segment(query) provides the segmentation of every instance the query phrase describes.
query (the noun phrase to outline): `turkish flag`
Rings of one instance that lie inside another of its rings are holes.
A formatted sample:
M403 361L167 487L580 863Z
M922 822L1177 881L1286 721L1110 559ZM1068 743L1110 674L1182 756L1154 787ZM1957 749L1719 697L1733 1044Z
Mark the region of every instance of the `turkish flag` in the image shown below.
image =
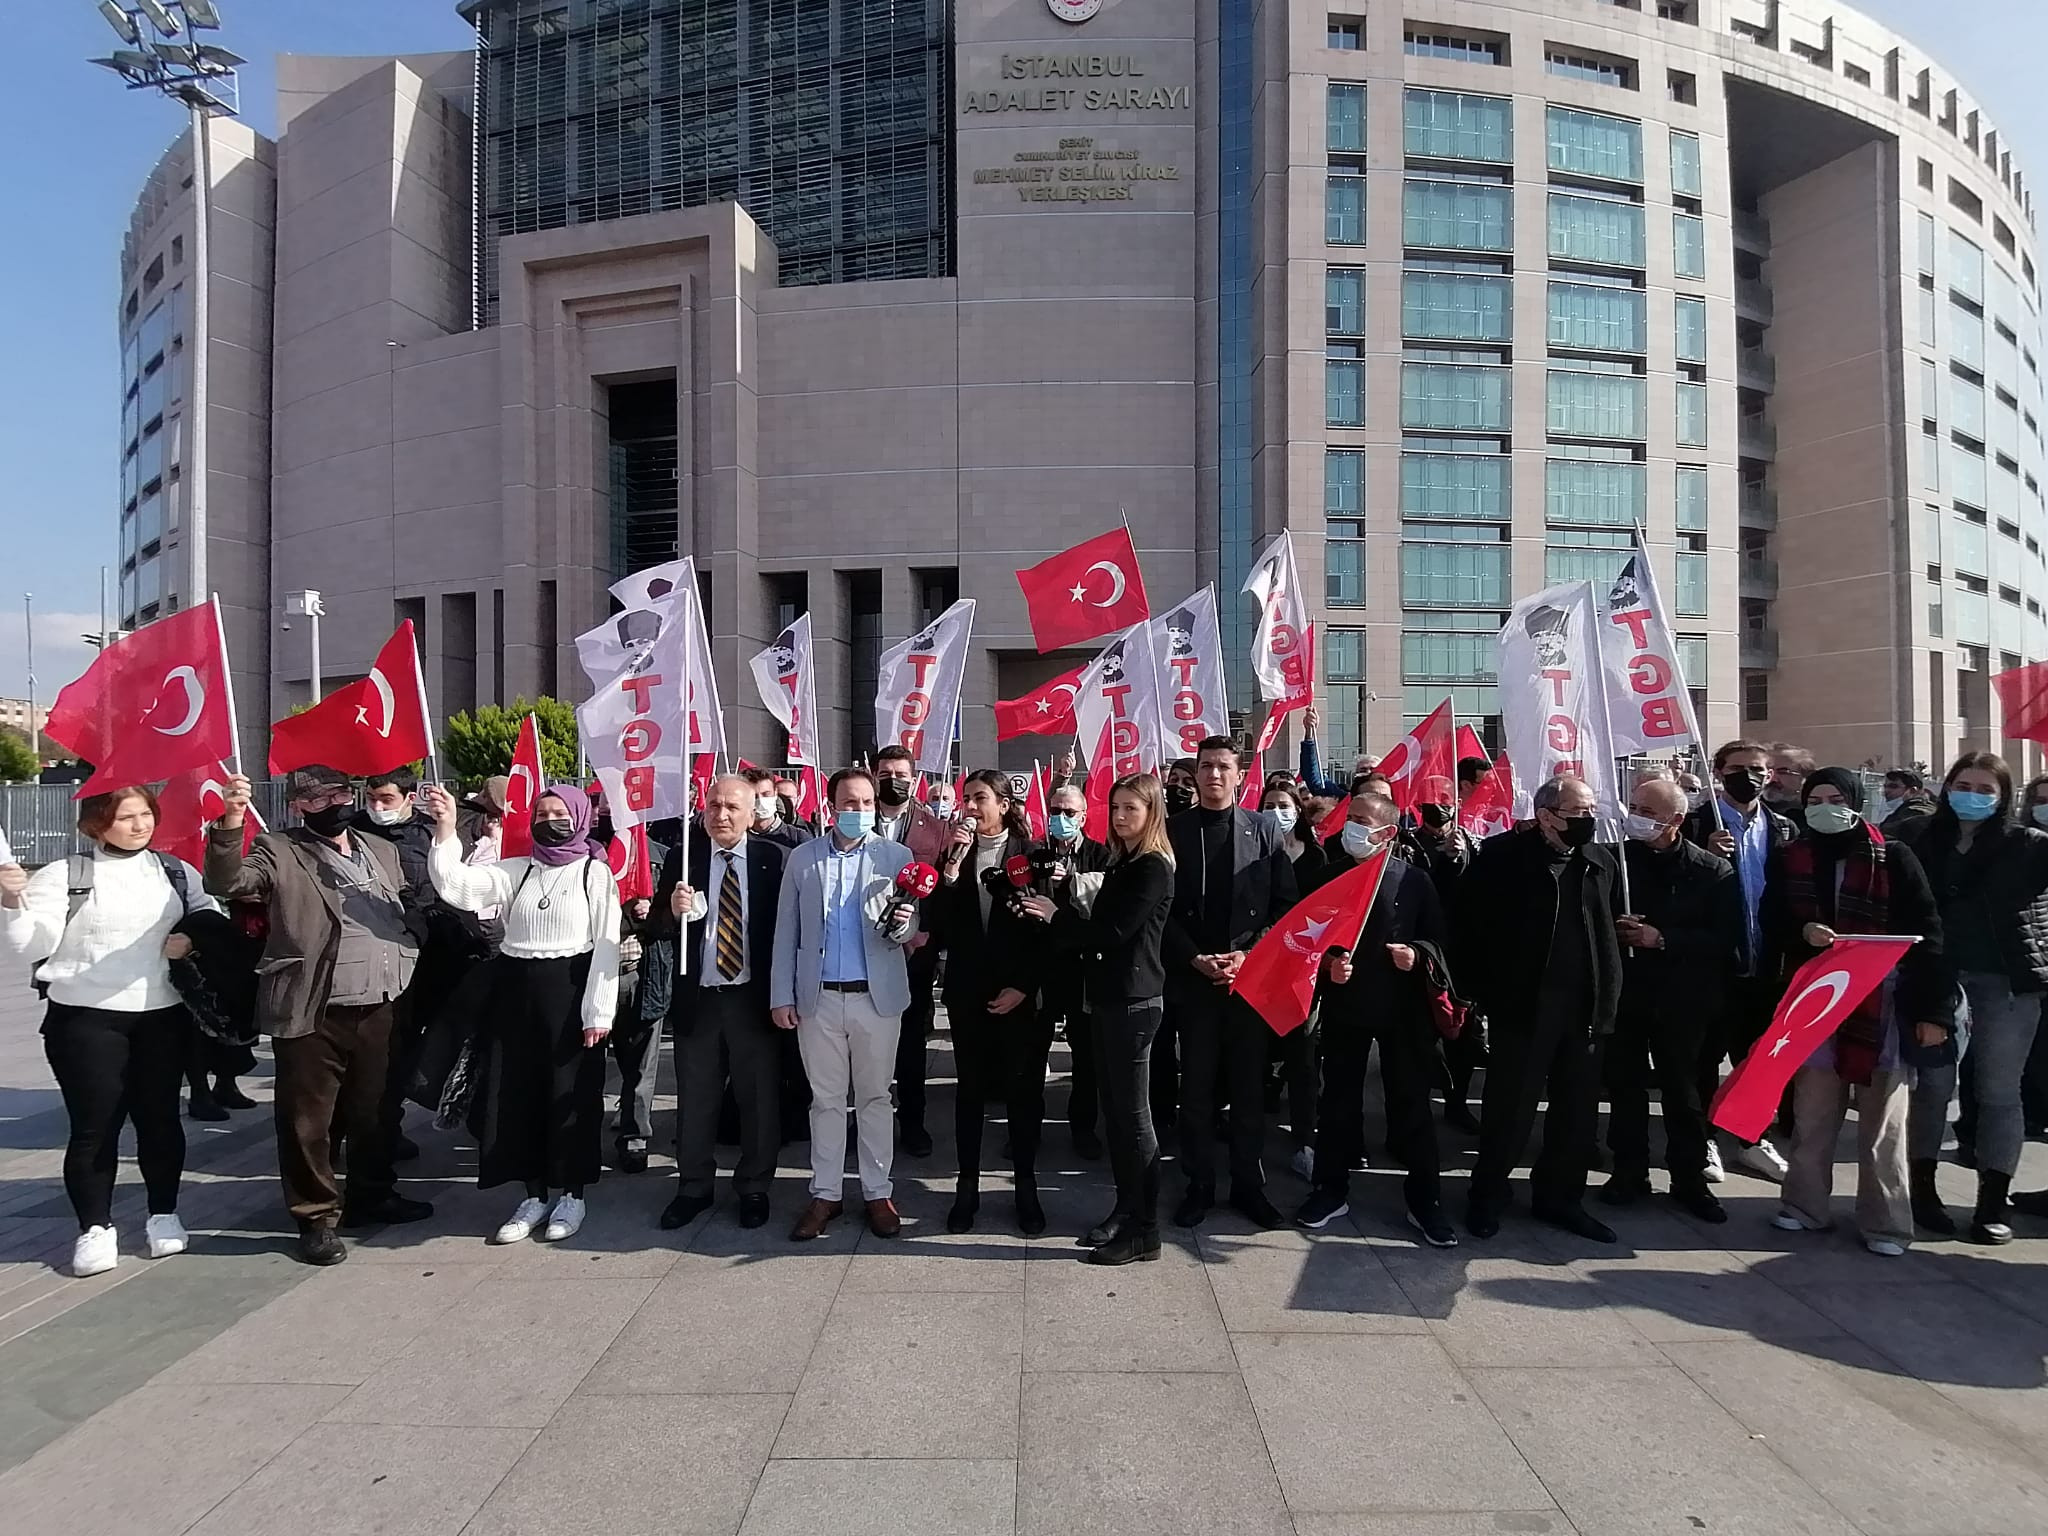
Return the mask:
M212 764L190 769L167 780L159 792L157 821L150 847L203 869L208 825L225 814L224 787L233 770L218 760ZM266 829L253 804L246 810L243 827L242 850L246 858L257 836Z
M1241 809L1258 811L1263 795L1262 757L1254 755L1252 762L1244 777L1238 804Z
M704 751L693 756L691 764L691 776L696 792L697 806L702 806L715 771L715 755Z
M84 674L60 690L46 719L45 734L95 767L75 793L76 797L172 778L194 768L213 768L237 755L228 663L217 608L210 602L178 612L137 630L101 650Z
M825 789L827 779L823 769L813 765L805 765L798 778L799 795L795 808L796 819L802 823L808 823L813 816L825 806L826 800Z
M1027 603L1034 638L1041 654L1087 641L1151 618L1150 609L1129 528L1119 528L1075 546L1016 574Z
M1756 1142L1777 1115L1784 1090L1794 1073L1888 975L1918 939L1914 936L1838 936L1833 945L1801 966L1788 983L1767 1031L1718 1090L1709 1109L1710 1121L1745 1141Z
M1304 898L1260 939L1241 965L1231 990L1256 1010L1276 1033L1285 1035L1301 1025L1309 1014L1324 955L1332 948L1354 949L1359 942L1384 872L1389 850L1384 847Z
M1033 839L1042 839L1048 835L1049 819L1049 799L1045 777L1035 761L1024 805L1024 813Z
M380 652L364 680L339 688L304 712L274 723L268 764L272 773L284 773L310 765L323 765L351 775L365 775L397 768L427 758L432 748L425 704L425 689L412 623L405 619Z
M1451 700L1446 699L1380 760L1378 771L1389 779L1392 800L1403 813L1414 813L1421 804L1451 805L1456 803L1455 740Z
M1027 734L1073 735L1077 728L1074 703L1085 664L1050 680L1036 689L1014 700L998 700L993 704L998 742Z
M2036 662L1992 675L1990 681L1998 696L2004 720L2004 734L2007 738L2048 742L2048 662Z
M522 721L509 771L505 813L501 825L501 858L530 857L532 852L531 821L534 803L547 784L536 717L530 713Z
M615 833L607 847L607 861L617 883L619 900L622 904L653 897L654 887L647 831L645 825L633 825Z
M1459 807L1457 817L1458 825L1476 841L1510 830L1514 822L1512 766L1504 751Z
M1292 707L1285 699L1272 702L1266 720L1257 739L1254 751L1255 755L1261 755L1275 744L1280 733L1285 716Z
M1110 741L1115 722L1109 719L1102 727L1096 751L1090 754L1084 789L1086 808L1084 834L1097 842L1107 843L1109 832L1109 802L1116 776Z
M1457 725L1456 738L1456 757L1461 762L1468 758L1479 758L1491 762L1491 756L1485 749L1473 727L1468 724Z
M1346 793L1338 796L1333 804L1316 826L1315 835L1318 840L1326 844L1340 833L1348 817L1351 795Z

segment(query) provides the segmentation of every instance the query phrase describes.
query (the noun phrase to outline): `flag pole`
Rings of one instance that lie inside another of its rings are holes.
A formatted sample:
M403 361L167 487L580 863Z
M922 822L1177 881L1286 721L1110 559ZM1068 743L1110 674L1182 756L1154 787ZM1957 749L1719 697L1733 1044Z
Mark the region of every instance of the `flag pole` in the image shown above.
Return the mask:
M218 593L212 593L209 600L213 612L222 660L225 703L229 721L231 741L231 766L236 776L242 776L242 753L232 677ZM32 709L30 723L32 738L36 728Z
M427 740L427 759L430 779L438 785L442 782L438 758L438 748L429 706L418 632L414 630L411 637L415 666L415 676L422 718Z

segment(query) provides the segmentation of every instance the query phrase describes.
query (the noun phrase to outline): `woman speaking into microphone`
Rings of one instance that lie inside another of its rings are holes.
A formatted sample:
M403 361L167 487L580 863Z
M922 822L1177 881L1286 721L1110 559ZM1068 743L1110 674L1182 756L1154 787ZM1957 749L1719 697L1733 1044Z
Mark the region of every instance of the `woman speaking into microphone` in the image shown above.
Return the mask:
M1024 916L1018 901L1029 890L1031 835L1005 773L983 769L966 778L959 820L946 852L939 888L927 905L937 939L947 951L944 999L953 1036L958 1083L955 1123L959 1174L955 1202L946 1220L949 1232L971 1231L978 1212L981 1156L986 1103L997 1095L1007 1100L1014 1165L1018 1227L1027 1235L1039 1235L1047 1225L1034 1177L1044 1115L1044 1081L1052 1034L1037 1005L1039 964L1044 947L1045 928Z

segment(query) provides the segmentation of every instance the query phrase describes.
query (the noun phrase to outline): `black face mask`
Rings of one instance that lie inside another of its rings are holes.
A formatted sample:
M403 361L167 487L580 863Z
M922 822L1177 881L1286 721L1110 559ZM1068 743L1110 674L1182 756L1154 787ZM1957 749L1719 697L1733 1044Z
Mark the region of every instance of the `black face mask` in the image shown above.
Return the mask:
M346 830L354 815L354 808L351 804L329 805L303 814L302 819L306 827L320 837L334 839Z
M1443 805L1424 803L1420 808L1420 818L1425 825L1435 829L1440 829L1448 825L1451 819L1450 809Z
M559 847L568 843L574 835L573 824L567 820L545 819L534 819L531 829L532 840L536 845L544 847Z
M876 787L877 799L884 805L892 807L900 807L906 804L910 797L911 787L908 781L899 778L887 777L880 780Z
M1761 771L1753 768L1732 769L1720 776L1721 786L1731 800L1739 804L1751 804L1757 799L1762 789L1764 781Z
M1592 842L1597 832L1596 820L1590 816L1563 819L1557 834L1559 839L1567 848L1574 849L1580 848Z
M1169 811L1176 813L1190 808L1194 805L1196 797L1193 790L1183 785L1168 785L1165 790L1165 797Z

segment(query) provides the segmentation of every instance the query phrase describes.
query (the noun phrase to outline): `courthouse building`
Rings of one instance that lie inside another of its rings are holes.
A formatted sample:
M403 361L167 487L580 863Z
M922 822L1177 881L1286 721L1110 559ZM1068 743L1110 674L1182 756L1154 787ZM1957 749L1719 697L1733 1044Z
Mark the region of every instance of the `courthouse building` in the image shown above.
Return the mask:
M277 141L215 122L209 554L252 718L308 696L306 633L279 629L286 593L322 591L327 682L362 673L398 617L420 627L436 712L538 692L581 696L571 639L603 617L617 575L687 553L702 567L722 689L744 753L777 755L744 661L798 611L813 614L828 756L869 745L877 654L961 595L979 602L962 735L970 764L998 757L989 707L1075 662L1034 653L1012 570L1127 518L1157 603L1217 581L1242 711L1253 609L1237 592L1256 547L1285 527L1320 603L1319 684L1333 750L1386 745L1446 692L1486 731L1498 718L1492 638L1513 598L1558 580L1610 576L1643 523L1709 734L1798 739L1829 760L1935 760L2003 735L1989 673L2048 654L2036 240L2028 186L1999 130L1921 48L1831 0L745 0L467 0L474 54L278 60ZM180 142L139 202L123 259L123 623L191 601L179 511L192 157Z

